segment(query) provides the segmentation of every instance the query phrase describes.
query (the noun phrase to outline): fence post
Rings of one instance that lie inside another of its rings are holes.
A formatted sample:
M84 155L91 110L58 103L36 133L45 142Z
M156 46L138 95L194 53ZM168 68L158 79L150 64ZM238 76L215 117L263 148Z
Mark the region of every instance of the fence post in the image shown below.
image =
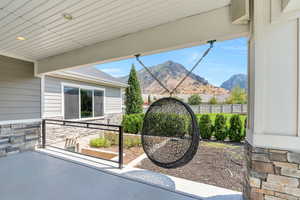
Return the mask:
M119 128L119 168L122 169L123 167L123 128L121 125Z
M42 148L45 148L46 144L46 121L44 118L42 121Z
M231 113L233 113L233 104L231 104Z

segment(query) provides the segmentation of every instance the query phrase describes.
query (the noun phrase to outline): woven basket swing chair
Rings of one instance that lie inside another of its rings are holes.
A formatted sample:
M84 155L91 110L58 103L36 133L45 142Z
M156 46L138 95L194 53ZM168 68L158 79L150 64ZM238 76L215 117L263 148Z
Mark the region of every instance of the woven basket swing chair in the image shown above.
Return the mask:
M210 46L183 79L179 82L175 88L171 91L161 83L143 63L139 58L141 55L136 55L137 60L147 71L170 95L170 97L161 98L150 105L145 115L143 123L143 127L141 132L143 149L149 159L156 165L163 168L175 168L183 166L190 162L192 160L198 149L200 138L198 124L194 113L189 105L178 99L173 97L172 96L178 88L208 53L213 47L214 41L209 41Z

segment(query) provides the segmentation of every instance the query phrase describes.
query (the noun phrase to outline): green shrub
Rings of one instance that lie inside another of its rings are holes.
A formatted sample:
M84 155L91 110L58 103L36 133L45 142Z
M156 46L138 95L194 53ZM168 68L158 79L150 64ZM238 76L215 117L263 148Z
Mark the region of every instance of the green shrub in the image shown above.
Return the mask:
M184 132L185 133L188 132L188 122L187 118L183 115L174 114L158 113L148 113L147 118L147 119L144 123L145 129L150 131L148 135L167 136L182 136Z
M211 139L213 132L213 128L211 120L209 115L205 114L203 115L202 115L199 122L199 126L200 134L203 140L204 139Z
M219 140L223 141L227 138L228 132L226 122L227 120L225 116L220 114L218 114L215 119L214 131L214 135L217 140Z
M119 139L119 135L112 132L105 132L104 137L108 140L110 141L111 145L118 145Z
M242 132L243 127L242 122L240 116L241 115L233 115L230 120L230 127L228 132L230 141L237 142L238 142L242 141L245 137L243 130Z
M125 148L129 148L134 147L141 146L141 137L139 136L128 135L124 135L123 138L123 145ZM111 132L105 132L105 139L109 141L111 145L118 145L119 143L119 135L115 133Z
M96 139L91 139L90 142L90 146L93 147L99 148L100 147L110 147L111 145L110 141L105 138L94 138Z
M195 94L191 95L188 99L188 104L193 105L197 105L201 104L202 99L201 98L198 94Z
M209 101L209 104L218 104L218 101L216 97L212 97Z
M141 131L142 127L144 114L130 114L128 115L124 115L123 117L122 124L124 131L125 132L129 133L136 134Z
M125 148L129 148L141 146L141 138L127 137L125 137L124 140L124 146Z
M247 122L248 124L247 119L247 117L245 117L244 122L244 137L246 137L247 127Z

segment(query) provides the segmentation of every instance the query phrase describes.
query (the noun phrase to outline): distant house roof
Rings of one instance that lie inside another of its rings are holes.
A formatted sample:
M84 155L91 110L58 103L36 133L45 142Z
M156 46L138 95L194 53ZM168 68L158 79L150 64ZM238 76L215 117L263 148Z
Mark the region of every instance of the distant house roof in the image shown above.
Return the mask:
M90 82L91 81L100 84L115 86L121 87L125 87L129 86L127 84L112 76L104 72L97 69L93 66L87 66L89 67L84 67L68 70L51 73L51 75L67 78L71 78L77 80Z

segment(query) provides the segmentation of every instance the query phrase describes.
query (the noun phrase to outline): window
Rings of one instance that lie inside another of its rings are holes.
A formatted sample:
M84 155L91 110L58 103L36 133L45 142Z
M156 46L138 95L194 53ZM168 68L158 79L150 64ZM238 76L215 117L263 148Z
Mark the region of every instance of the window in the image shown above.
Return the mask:
M87 87L81 86L69 86L65 85L63 88L64 96L63 94L64 100L64 118L67 119L74 119L87 118L100 117L104 116L104 90L102 90L98 88Z
M99 90L94 90L94 116L96 117L105 115L104 114L104 109L103 111L104 105L104 92Z
M66 102L64 108L65 106L64 113L65 119L73 119L78 118L79 114L79 90L78 88L68 87L64 87L64 101Z
M93 117L93 92L92 90L88 90L82 89L80 90L81 102L81 118Z

